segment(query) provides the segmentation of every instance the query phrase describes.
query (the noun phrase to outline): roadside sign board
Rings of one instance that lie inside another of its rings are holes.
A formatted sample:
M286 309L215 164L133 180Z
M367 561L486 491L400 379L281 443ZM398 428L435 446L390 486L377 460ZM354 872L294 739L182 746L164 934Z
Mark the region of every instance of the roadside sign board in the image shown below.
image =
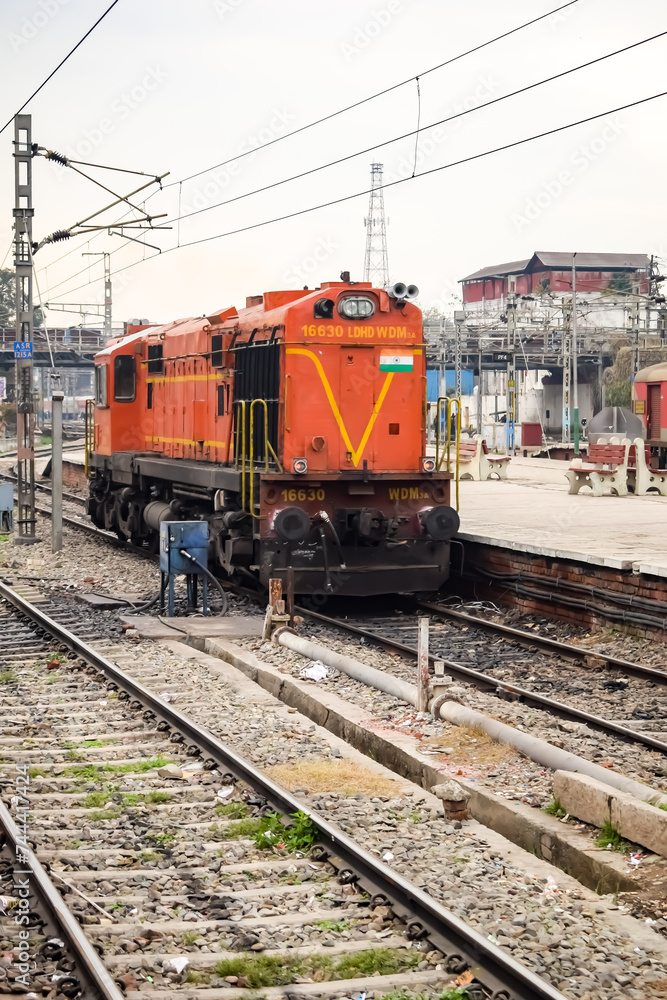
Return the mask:
M33 356L33 343L29 341L18 341L14 343L14 359L31 359Z

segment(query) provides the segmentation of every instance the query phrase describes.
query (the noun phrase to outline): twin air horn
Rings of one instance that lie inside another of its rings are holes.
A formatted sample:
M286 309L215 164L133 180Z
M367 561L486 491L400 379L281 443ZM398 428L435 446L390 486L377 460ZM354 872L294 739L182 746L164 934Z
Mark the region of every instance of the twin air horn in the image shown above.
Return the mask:
M407 285L402 282L397 282L390 286L387 291L390 296L400 301L410 300L416 298L419 293L419 288L413 284Z

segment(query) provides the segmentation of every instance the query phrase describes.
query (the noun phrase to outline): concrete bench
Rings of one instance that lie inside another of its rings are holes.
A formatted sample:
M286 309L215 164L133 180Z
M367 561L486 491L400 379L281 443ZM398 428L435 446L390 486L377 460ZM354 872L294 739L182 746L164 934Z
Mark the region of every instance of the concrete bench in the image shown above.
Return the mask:
M461 440L459 446L459 457L460 479L470 479L474 481L485 481L495 475L503 479L507 479L507 465L511 460L510 456L500 456L490 455L485 441L481 435L476 435L472 438L467 440Z
M500 479L507 479L507 472L508 466L511 460L511 456L507 455L493 455L488 452L486 440L482 440L483 452L483 458L490 467L485 478L489 479L492 475L496 475Z
M635 494L642 495L655 491L662 496L667 496L667 469L661 470L651 466L651 460L650 449L642 438L638 438L634 440L631 450L630 461L628 469L628 485Z
M602 496L607 489L619 496L626 496L628 492L627 476L630 444L629 439L620 440L616 438L607 443L590 444L586 462L581 458L575 458L565 475L570 483L569 494L578 494L582 487L587 486L591 488L593 496Z

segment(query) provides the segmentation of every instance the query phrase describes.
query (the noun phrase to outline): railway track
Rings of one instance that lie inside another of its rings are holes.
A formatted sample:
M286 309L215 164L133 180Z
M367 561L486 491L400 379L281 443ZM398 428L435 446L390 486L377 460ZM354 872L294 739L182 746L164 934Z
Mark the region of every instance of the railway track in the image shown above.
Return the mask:
M170 995L237 998L259 990L262 996L347 996L352 990L379 996L397 989L423 993L450 988L463 973L469 997L562 999L557 989L537 977L319 815L304 809L301 802L173 705L132 678L82 637L101 632L94 614L81 623L71 608L41 602L39 593L20 594L0 582L0 653L11 665L0 688L3 740L1 824L8 847L17 839L17 823L16 774L28 777L22 795L29 799L29 839L34 846L21 863L31 888L30 950L38 959L34 990L45 992L60 974L70 995L164 999ZM355 936L334 933L335 940L320 948L312 941L347 925L367 930ZM179 686L164 676L159 683L163 693ZM7 979L15 981L16 965L4 966ZM12 935L11 917L4 919L3 934ZM107 645L114 642L113 628L102 636ZM168 778L175 768L189 780ZM303 946L304 928L310 932L310 945Z
M446 671L454 678L510 701L518 701L530 708L537 708L568 722L584 724L593 729L665 754L667 747L667 674L642 665L586 653L591 662L583 666L585 650L540 638L531 644L532 634L500 627L494 642L485 635L492 623L480 623L467 616L452 627L446 619L451 617L449 610L432 603L410 601L401 605L407 611L387 617L366 615L363 620L352 617L332 617L301 607L299 612L322 624L354 635L393 652L416 656L419 608L431 615L429 647L431 668L436 660L444 661ZM386 666L412 680L414 671L395 659ZM608 718L599 714L601 702L608 709ZM549 695L555 690L569 701ZM560 664L554 657L554 652L563 658ZM525 649L531 645L531 656Z
M416 655L417 614L420 609L434 617L431 629L431 661L444 660L447 671L455 678L509 700L519 700L528 707L544 710L568 722L585 724L591 728L662 753L667 753L667 673L638 663L592 652L576 645L553 640L539 634L513 628L452 609L434 602L412 600L403 602L409 611L401 616L365 618L363 627L348 618L332 618L300 607L300 612L327 625L350 632L391 650ZM113 545L130 549L144 558L156 559L148 550L118 540L116 535L95 526L77 512L86 499L68 493L64 499L71 506L63 518L64 523ZM555 689L576 700L576 705L549 695ZM554 678L555 658L560 658L567 671ZM600 700L608 703L608 717L599 714ZM484 657L484 670L469 665ZM541 655L526 658L525 649L530 649ZM50 509L38 507L40 513L50 517ZM496 637L496 642L483 640L488 633ZM2 472L4 478L14 478Z

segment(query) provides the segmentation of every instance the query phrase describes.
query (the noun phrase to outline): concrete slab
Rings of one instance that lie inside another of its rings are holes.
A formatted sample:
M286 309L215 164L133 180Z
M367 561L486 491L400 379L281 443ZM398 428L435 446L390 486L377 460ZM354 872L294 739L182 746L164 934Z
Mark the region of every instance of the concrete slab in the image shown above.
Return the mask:
M660 855L667 856L667 813L647 801L643 801L584 775L556 770L554 777L554 795L568 813L599 828L606 822L610 822L622 837L639 844Z
M667 531L667 498L654 495L618 497L614 496L595 497L585 493L570 496L565 474L570 463L518 457L511 462L508 481L473 482L466 479L460 483L460 539L551 557L577 561L617 569L667 577L667 553L663 554L656 543Z
M251 616L207 617L177 617L138 615L120 615L121 622L132 626L140 637L152 639L179 638L183 636L204 637L223 637L229 639L261 636L263 627L263 618Z

